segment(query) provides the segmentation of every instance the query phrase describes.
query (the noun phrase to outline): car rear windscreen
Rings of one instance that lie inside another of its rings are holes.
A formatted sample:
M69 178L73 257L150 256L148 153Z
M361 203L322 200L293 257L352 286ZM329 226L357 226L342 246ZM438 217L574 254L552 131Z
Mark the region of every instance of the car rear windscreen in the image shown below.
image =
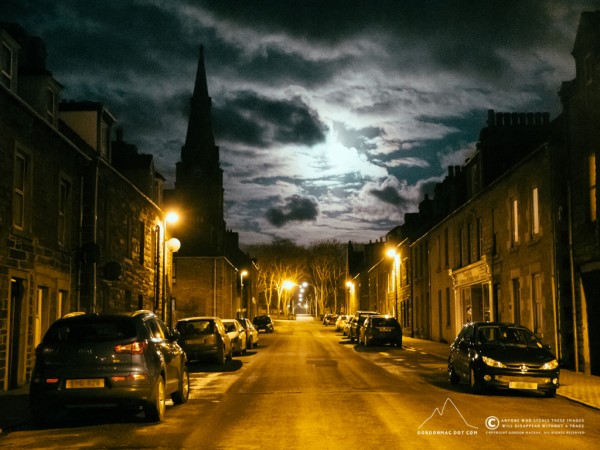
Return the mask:
M97 317L84 320L68 321L56 322L48 331L44 339L45 342L92 342L118 340L134 338L137 334L135 325L131 319L126 317L113 317L109 318L101 317Z

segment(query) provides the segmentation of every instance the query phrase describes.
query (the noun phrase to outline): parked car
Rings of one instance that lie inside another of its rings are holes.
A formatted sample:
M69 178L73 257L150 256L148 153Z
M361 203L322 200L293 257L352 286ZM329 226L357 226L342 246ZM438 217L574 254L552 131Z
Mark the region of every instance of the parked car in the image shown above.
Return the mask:
M258 346L259 337L259 333L250 320L246 318L240 318L238 320L242 326L246 329L247 337L247 349L254 348Z
M543 391L546 397L554 397L559 386L559 365L557 359L548 346L544 345L530 330L523 326L509 323L487 322L473 322L465 325L451 346L448 362L448 375L450 383L457 384L462 381L469 383L471 390L476 393L481 393L489 388L508 389L535 390Z
M364 322L367 316L379 314L378 312L374 311L357 311L355 314L353 319L350 323L348 330L348 336L351 342L354 342L354 340L358 340L360 336L360 329Z
M344 325L343 331L343 335L347 337L350 337L350 329L352 325L352 322L356 320L354 316L348 316L348 317Z
M335 314L331 314L327 313L329 314L325 314L323 318L323 324L326 326L330 325L335 324L336 318L337 320L337 315Z
M266 315L254 316L252 323L257 330L264 330L269 333L274 332L274 324L270 316Z
M241 355L247 353L247 336L246 329L242 326L238 320L234 319L222 319L223 324L232 344L232 350L234 354Z
M211 357L215 358L219 365L224 365L226 360L232 360L233 351L231 341L220 318L213 316L200 316L179 319L175 327L180 334L180 345L185 351L189 360L194 361L202 360Z
M386 315L368 315L365 320L360 330L360 334L359 343L362 343L367 346L373 343L382 344L390 344L390 346L402 347L402 337L403 335L401 326L396 318Z
M178 333L170 331L161 320L148 310L121 314L72 313L52 323L35 352L36 357L30 384L30 408L34 418L39 423L49 423L61 415L56 413L67 408L114 407L135 412L143 409L147 421L156 422L164 419L166 398L169 394L174 404L186 403L189 395L189 377L186 355L176 340Z
M335 327L336 331L343 331L346 324L350 316L341 314L343 315L338 315L338 316L335 323Z

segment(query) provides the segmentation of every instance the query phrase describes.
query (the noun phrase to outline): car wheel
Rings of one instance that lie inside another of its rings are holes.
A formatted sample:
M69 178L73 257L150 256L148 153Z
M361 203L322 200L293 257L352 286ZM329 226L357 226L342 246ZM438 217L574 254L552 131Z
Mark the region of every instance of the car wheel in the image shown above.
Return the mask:
M161 422L164 418L166 408L165 401L165 387L163 378L159 377L154 389L153 395L149 401L144 407L145 417L147 422Z
M470 368L470 373L469 382L471 391L475 394L479 394L483 393L483 388L482 383L477 377L475 371L473 367Z
M550 389L546 391L545 390L544 394L546 398L554 398L556 395L556 389Z
M189 397L189 374L188 367L184 366L179 382L179 386L178 390L171 394L171 398L174 404L181 404L186 403Z
M452 364L449 364L448 369L448 378L450 383L453 384L459 384L460 380L460 378L455 372Z

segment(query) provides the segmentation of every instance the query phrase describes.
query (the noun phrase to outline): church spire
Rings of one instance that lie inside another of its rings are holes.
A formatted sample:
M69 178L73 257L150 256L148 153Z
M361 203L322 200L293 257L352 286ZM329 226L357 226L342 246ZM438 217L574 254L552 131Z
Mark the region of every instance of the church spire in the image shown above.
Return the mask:
M208 93L207 80L204 59L204 46L201 44L193 94L190 103L190 113L185 144L182 148L181 155L181 159L183 163L210 165L218 164L219 158L218 149L215 145L215 141L212 128L211 117L211 99Z

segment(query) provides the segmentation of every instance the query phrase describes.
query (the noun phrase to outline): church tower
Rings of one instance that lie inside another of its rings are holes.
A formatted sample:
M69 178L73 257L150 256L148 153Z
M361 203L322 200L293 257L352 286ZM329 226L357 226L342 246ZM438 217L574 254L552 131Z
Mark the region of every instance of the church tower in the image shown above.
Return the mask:
M204 61L204 49L201 45L193 95L191 99L189 119L185 143L181 151L181 159L176 165L175 198L176 208L181 212L182 222L176 225L178 234L185 237L185 243L179 252L179 256L219 256L224 254L225 248L226 225L224 219L224 203L223 174L219 160L219 148L215 143L211 121L211 100L209 96Z

